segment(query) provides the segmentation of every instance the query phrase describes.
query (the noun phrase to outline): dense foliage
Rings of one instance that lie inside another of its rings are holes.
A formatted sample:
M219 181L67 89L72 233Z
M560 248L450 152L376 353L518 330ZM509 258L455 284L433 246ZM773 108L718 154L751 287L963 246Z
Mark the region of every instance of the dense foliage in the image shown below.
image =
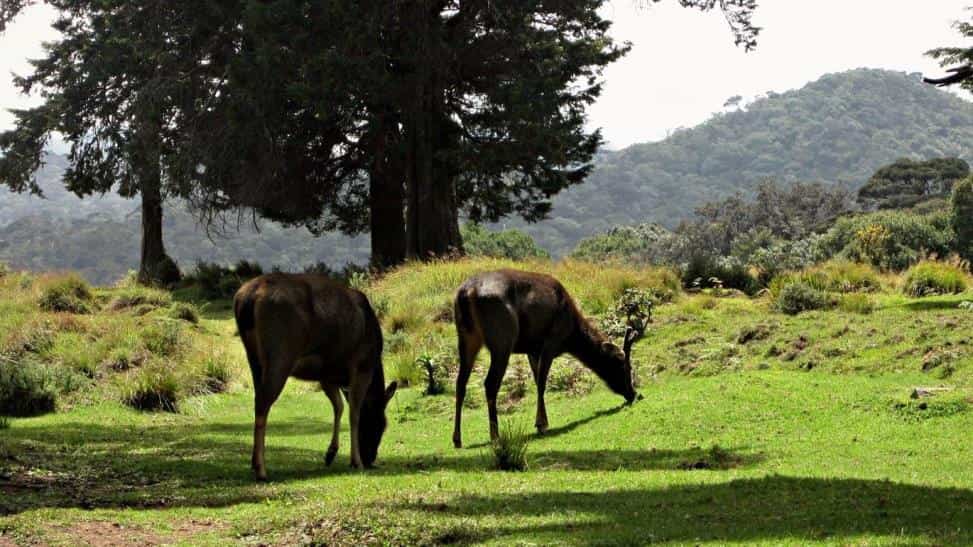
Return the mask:
M466 254L473 257L479 256L523 260L530 258L549 258L549 254L544 249L540 248L532 238L520 230L512 229L493 232L476 223L467 223L461 229Z
M970 169L966 162L957 158L935 158L924 161L919 161L903 158L879 169L858 192L858 202L866 209L896 209L910 207L927 200L948 197L955 182L969 175Z

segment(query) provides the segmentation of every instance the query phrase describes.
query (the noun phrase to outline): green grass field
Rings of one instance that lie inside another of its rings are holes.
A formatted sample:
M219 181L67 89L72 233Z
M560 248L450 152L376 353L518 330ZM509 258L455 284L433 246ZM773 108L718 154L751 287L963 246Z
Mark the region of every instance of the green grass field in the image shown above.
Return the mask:
M656 308L654 326L634 350L642 400L627 407L567 357L555 361L552 377L562 374L547 402L551 431L530 441L526 472L492 470L481 383L472 383L464 425L465 449L452 449L452 393L427 397L410 361L424 352L448 367L453 337L449 318L440 313L457 281L472 271L498 265L490 260L405 268L365 288L383 317L389 375L413 382L389 406L389 425L375 470L350 470L346 423L338 460L329 468L323 464L333 416L324 394L292 380L270 414L267 453L270 483L255 484L249 466L253 401L240 349L225 303L202 305L203 320L188 331L192 344L178 364L189 369L210 350L225 353L235 376L228 391L210 395L186 388L177 413L137 411L97 384L74 394L54 413L12 420L0 433L0 543L97 544L206 543L570 544L973 545L973 312L959 308L973 293L915 299L900 296L893 278L883 278L883 290L868 296L876 309L867 315L838 309L789 316L774 312L767 299L684 294ZM526 266L554 271L579 298L588 313L603 313L620 291L631 286L665 287L670 281L663 271L565 264ZM524 359L516 358L504 384L501 421L533 424L534 391ZM0 302L9 312L0 341L29 323L30 303L0 291ZM141 325L138 320L116 311L87 316L83 321ZM928 398L910 399L915 387L949 388ZM95 384L124 383L125 372L95 376ZM486 372L484 352L477 371Z

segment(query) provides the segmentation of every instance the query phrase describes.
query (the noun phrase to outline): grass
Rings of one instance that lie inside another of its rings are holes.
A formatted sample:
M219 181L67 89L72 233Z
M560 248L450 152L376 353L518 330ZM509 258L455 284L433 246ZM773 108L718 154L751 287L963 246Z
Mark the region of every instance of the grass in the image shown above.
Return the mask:
M499 427L498 437L490 442L493 465L496 469L504 471L526 471L528 466L527 457L527 450L531 439L530 428L523 422L508 420Z
M912 267L905 273L904 278L903 291L908 295L914 297L920 297L939 294L954 294L963 292L967 288L969 275L965 264L932 260L923 260Z
M189 344L167 361L155 355L123 372L103 372L109 384L171 361L180 383L179 412L139 412L94 387L86 400L40 417L19 418L0 434L0 542L70 544L93 536L106 543L222 544L226 543L559 544L963 545L973 543L973 446L968 441L973 422L973 337L961 302L973 299L969 293L914 298L884 289L869 291L872 313L838 307L791 316L773 311L771 298L718 298L711 295L680 296L653 309L654 323L632 353L644 398L630 407L567 357L555 360L551 374L565 388L547 391L550 428L544 436L529 435L529 468L516 474L494 471L481 378L471 382L463 425L467 449L452 449L452 395L427 396L422 381L398 392L388 407L389 424L375 469L363 473L349 468L347 418L342 426L340 458L330 468L323 463L333 419L325 396L311 386L291 380L270 415L266 453L271 482L255 484L249 468L253 404L245 364L230 318L221 302L203 308L199 327L182 325ZM384 298L386 337L391 316L413 305L425 310L389 349L385 364L392 372L394 357L415 349L432 356L453 355L451 324L425 315L451 296L434 292L475 265L409 267L365 287L373 301ZM501 428L533 423L536 394L523 358L515 358L502 391ZM222 353L231 388L218 394L201 395L206 356ZM106 312L82 317L75 331L100 332L102 322L146 327L158 319ZM38 316L13 318L0 314L0 326L14 325L19 342L44 331ZM609 291L576 282L585 309L594 315ZM36 310L32 296L11 291L0 307ZM930 397L910 399L915 387L949 388ZM631 273L609 272L593 277L593 283ZM53 348L66 325L52 324ZM482 355L474 374L483 375L488 357Z

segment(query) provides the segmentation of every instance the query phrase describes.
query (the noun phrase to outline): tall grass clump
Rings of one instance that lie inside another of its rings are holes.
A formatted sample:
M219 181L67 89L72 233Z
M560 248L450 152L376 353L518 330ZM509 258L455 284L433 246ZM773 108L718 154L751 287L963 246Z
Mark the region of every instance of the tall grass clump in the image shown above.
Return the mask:
M205 393L220 393L226 391L233 378L233 373L231 364L228 356L224 351L214 349L208 353L203 363L202 370L202 391Z
M968 275L963 263L959 261L950 262L931 260L923 260L908 270L904 276L903 291L908 295L914 297L920 297L939 294L953 294L963 292L967 286Z
M178 404L180 396L180 383L178 377L171 369L161 366L156 366L139 370L123 387L122 400L126 405L139 410L148 411L155 411L178 412Z
M831 300L827 293L805 282L796 282L787 285L780 291L774 302L775 308L785 314L796 315L802 312L827 308L831 306Z
M167 314L170 318L185 321L192 324L198 324L200 319L199 314L199 310L194 304L182 302L177 302L170 305Z
M50 312L63 312L79 314L91 313L93 298L89 284L85 280L74 274L70 274L49 280L42 291L38 304L41 309Z
M4 415L0 415L0 430L4 430L9 429L11 425L11 421L9 417Z
M58 387L59 379L53 368L28 359L16 360L0 356L0 414L12 416L33 416L54 411L59 391Z
M145 348L154 354L161 357L170 357L178 354L189 344L189 339L182 326L178 321L166 318L154 321L148 326L142 330L141 335Z
M171 304L172 298L170 293L159 289L134 285L114 290L113 296L107 307L112 310L120 310L134 308L145 307L153 309L166 307Z
M857 293L844 294L839 301L839 308L843 311L851 313L865 314L869 314L873 312L875 308L875 304L871 297L865 294Z
M500 425L497 438L491 441L490 446L493 458L493 464L496 469L507 471L523 471L527 469L527 451L531 437L530 428L523 422L512 421Z

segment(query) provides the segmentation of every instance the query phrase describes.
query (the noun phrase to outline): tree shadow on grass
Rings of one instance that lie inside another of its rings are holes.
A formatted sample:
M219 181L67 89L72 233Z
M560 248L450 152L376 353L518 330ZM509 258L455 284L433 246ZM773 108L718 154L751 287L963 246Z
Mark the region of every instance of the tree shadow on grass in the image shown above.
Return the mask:
M911 311L951 310L958 310L960 303L971 299L968 295L965 297L935 298L935 299L913 301L902 304L903 307Z
M392 507L435 515L461 523L476 519L479 523L469 540L508 539L526 536L542 544L569 533L573 544L640 544L665 541L698 543L704 541L728 542L837 540L865 535L898 537L908 544L915 544L915 535L930 544L973 545L973 491L953 488L937 488L883 481L770 476L712 484L688 484L656 489L635 489L600 492L568 492L558 491L486 496L468 496L438 503L428 502L401 504Z
M55 426L9 429L0 440L0 514L10 514L43 507L118 508L222 507L257 502L280 493L254 482L249 466L251 444L249 423L180 423L154 424L136 428L83 423L66 423ZM635 470L724 469L754 465L762 457L744 452L689 450L620 450L538 451L530 453L533 472L573 470ZM324 452L329 441L330 426L310 425L304 421L278 421L269 427L266 457L272 485L361 473L349 466L347 435L343 435L341 453L331 467L324 465ZM378 467L364 472L369 476L390 476L442 470L478 473L489 469L490 463L486 453L457 452L396 455L389 441L379 453ZM302 435L321 440L319 449L288 446L288 437Z

